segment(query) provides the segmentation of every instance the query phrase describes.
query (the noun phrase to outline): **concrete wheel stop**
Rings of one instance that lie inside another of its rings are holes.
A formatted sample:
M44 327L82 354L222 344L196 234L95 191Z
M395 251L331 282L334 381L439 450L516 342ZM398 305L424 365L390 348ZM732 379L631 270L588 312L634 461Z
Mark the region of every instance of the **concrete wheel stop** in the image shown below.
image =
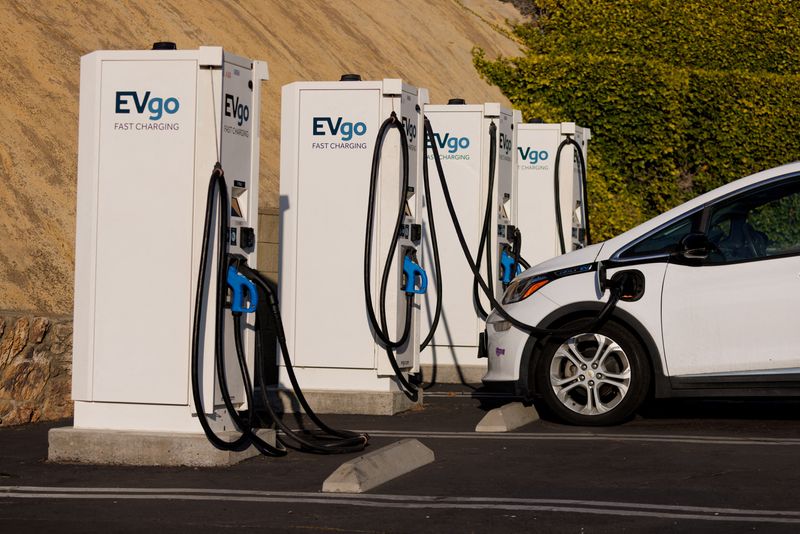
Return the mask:
M363 493L393 479L417 469L434 461L434 452L416 439L404 439L344 463L325 480L322 488L322 492L357 493Z
M260 454L252 445L243 451L225 451L215 448L202 433L183 433L126 431L62 427L51 429L48 434L49 443L48 462L116 465L157 466L224 467L233 465ZM276 442L275 430L261 429L256 433L263 439L274 446ZM240 434L233 432L222 432L219 436L228 441L234 440Z
M521 427L532 422L539 420L538 412L534 406L526 406L520 402L514 402L491 410L485 415L475 428L475 432L507 432Z

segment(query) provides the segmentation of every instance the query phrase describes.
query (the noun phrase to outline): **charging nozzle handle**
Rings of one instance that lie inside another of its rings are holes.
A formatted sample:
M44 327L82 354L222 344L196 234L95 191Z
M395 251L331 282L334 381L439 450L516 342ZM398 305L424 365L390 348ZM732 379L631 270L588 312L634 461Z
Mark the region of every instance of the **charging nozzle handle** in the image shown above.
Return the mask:
M403 269L406 276L406 282L404 290L406 294L423 294L427 292L428 279L425 270L419 265L413 261L409 255L406 255L404 259ZM417 276L420 280L420 285L418 289L416 288Z
M502 282L503 284L507 285L522 271L522 267L515 257L508 253L507 249L503 249L501 255L501 265L503 269Z
M231 304L231 311L234 313L252 313L256 311L258 302L258 293L255 284L245 276L238 272L235 266L230 265L227 272L227 283L233 292L233 296ZM249 300L249 307L244 303Z
M511 254L513 258L515 267L512 269L515 271L514 276L518 275L522 270L521 254L522 238L522 234L519 228L515 228L513 234Z

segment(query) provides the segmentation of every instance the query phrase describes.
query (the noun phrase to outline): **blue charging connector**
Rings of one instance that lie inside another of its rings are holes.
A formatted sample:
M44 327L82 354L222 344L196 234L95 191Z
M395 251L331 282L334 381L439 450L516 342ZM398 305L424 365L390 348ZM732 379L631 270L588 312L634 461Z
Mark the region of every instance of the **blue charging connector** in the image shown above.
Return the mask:
M403 269L406 276L405 291L408 294L424 294L427 290L428 281L426 272L407 255L404 259ZM416 289L417 276L420 280L420 287Z
M258 294L255 284L242 274L232 265L228 267L227 276L227 282L233 292L231 307L232 312L237 313L252 313L256 311L258 302ZM245 299L249 300L249 306L245 306Z
M515 258L507 252L507 250L503 249L501 255L501 264L503 268L503 272L502 281L503 284L508 284L512 281L514 277L522 272L522 266L517 262L517 268L515 273L512 273L512 267L515 262Z

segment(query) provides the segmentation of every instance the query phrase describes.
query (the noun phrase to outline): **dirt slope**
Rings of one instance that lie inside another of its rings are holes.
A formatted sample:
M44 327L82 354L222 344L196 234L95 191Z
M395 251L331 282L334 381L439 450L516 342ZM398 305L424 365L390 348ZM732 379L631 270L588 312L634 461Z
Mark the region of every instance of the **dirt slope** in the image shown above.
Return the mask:
M3 131L0 145L0 308L71 314L72 305L79 73L80 56L97 49L143 49L160 40L174 40L180 48L195 48L200 45L219 45L244 56L268 61L271 79L264 87L266 105L262 112L261 206L273 207L277 204L280 90L282 84L297 80L336 79L343 72L358 72L366 79L400 77L430 89L434 104L455 95L471 101L506 101L497 90L479 79L471 64L470 49L476 44L495 54L515 54L518 46L496 29L508 18L520 17L513 7L498 0L297 0L142 0L138 1L58 0L39 1L7 0L0 3L0 122Z

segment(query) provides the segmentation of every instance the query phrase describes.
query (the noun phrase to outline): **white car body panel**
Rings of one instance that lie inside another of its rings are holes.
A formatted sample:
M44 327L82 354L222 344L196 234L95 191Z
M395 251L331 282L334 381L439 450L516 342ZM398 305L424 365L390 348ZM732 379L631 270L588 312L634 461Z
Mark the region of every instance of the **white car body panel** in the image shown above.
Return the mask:
M800 329L798 325L797 313L800 308L800 256L715 266L694 267L671 264L667 267L662 302L665 353L671 375L691 375L759 370L789 369L800 367ZM772 306L767 314L757 308L766 301Z
M780 260L758 261L717 266L691 267L669 264L665 260L641 263L641 259L631 259L630 265L622 266L618 263L607 274L609 279L616 270L635 269L645 274L646 288L643 297L637 302L619 302L618 308L631 314L647 331L659 352L658 356L665 376L765 372L800 368L800 330L796 325L797 312L800 307L800 259L796 256ZM754 174L730 183L697 197L607 241L547 260L525 271L518 278L536 276L580 265L614 259L622 249L680 217L703 208L707 204L738 191L771 179L800 172L800 161ZM597 271L556 278L524 301L503 306L508 313L525 323L535 325L560 308L575 303L606 302L608 294L600 295L597 279ZM488 373L483 377L486 382L517 381L528 335L514 327L501 331L496 330L495 323L503 321L495 310L487 320ZM754 303L766 301L775 302L774 316L747 313ZM747 335L759 328L771 341L770 345L759 344L758 357L754 355L753 337ZM726 353L724 358L708 358L703 355Z
M487 335L488 370L483 380L489 382L517 381L520 377L520 364L526 344L529 338L528 334L516 328L512 327L502 331L497 331L494 326L495 322L504 321L494 310L487 319ZM545 296L537 294L525 300L535 300L536 306L527 306L528 312L524 311L523 306L507 306L505 310L514 317L537 323L560 306ZM526 301L519 303L523 305Z
M518 303L505 306L505 310L514 317L529 324L537 325L550 314L567 305L586 302L603 303L608 301L608 292L601 295L598 285L597 272L591 272L564 277L549 283L530 297ZM503 320L495 310L487 320L487 327L491 328L488 347L489 361L488 371L483 379L487 381L509 381L519 379L520 364L529 335L514 327L504 332L496 332L492 324ZM660 309L661 291L666 263L651 263L635 267L645 275L646 289L644 296L637 302L620 302L616 307L633 315L652 336L659 349L662 367L666 370L661 343L661 324ZM618 269L609 269L607 276L611 277Z

